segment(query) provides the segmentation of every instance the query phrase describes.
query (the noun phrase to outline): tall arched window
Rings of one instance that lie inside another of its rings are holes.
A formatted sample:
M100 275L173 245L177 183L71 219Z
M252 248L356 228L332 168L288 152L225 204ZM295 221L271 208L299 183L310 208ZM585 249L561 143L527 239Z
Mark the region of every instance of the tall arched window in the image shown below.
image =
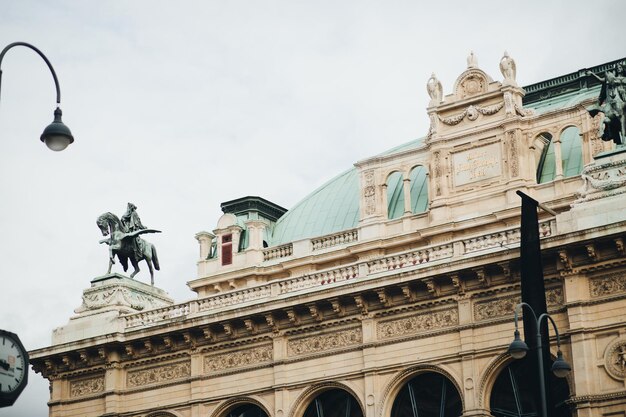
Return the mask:
M570 126L561 133L561 145L562 149L563 171L564 177L569 177L579 175L581 172L583 167L582 154L582 143L578 127Z
M404 200L403 177L400 172L394 172L387 178L387 211L389 220L401 217L404 212Z
M552 181L558 177L570 177L578 175L582 170L583 166L582 151L582 143L578 127L570 126L562 131L559 137L559 144L547 133L540 135L540 139L548 144L544 147L538 162L537 175L537 183L544 183Z
M433 372L427 372L418 375L405 384L400 391L394 401L392 408L391 417L459 417L462 413L462 401L459 393L450 380L441 374Z
M552 134L545 132L537 136L535 140L535 145L538 151L537 160L537 168L536 175L537 183L543 183L553 181L556 175L555 170L554 147L552 143Z
M363 417L362 410L354 397L344 390L338 389L333 389L324 392L316 397L308 406L303 417Z
M533 378L537 374L529 372L535 369L536 365L532 366L525 359L515 361L502 370L495 382L492 390L490 404L491 414L495 417L539 417L541 408L534 402L533 391L538 384ZM556 405L555 412L550 416L557 417L572 417L568 405L564 403L569 397L569 389L566 379L557 377L550 373L550 382L547 386Z
M426 170L424 166L417 166L412 169L409 177L410 181L411 211L414 213L419 213L427 211L428 207L428 188Z
M236 407L231 410L225 417L268 417L267 413L261 408L257 404L252 404L246 403L248 404L243 404Z

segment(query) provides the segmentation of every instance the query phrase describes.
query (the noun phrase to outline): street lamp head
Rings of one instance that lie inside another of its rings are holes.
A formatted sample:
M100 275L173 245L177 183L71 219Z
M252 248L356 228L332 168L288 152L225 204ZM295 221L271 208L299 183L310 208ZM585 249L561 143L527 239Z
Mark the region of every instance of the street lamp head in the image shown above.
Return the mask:
M561 378L566 377L569 372L571 371L571 367L563 358L562 352L559 350L557 353L557 357L553 364L551 369L555 376Z
M58 106L54 112L54 121L45 128L40 138L48 147L50 149L54 151L63 151L69 144L73 143L74 139L69 128L62 122L62 111Z
M508 349L508 353L515 359L521 359L525 357L529 349L526 343L520 338L520 334L518 330L515 330L514 335L514 341L510 345Z

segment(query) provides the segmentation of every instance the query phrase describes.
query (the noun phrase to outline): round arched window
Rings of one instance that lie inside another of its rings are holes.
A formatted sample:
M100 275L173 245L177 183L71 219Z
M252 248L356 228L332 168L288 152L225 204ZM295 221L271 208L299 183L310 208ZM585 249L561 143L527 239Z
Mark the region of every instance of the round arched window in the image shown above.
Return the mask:
M308 406L303 417L363 417L362 410L354 397L344 390L338 389L333 389L324 392L316 397Z
M263 409L258 406L254 404L248 404L243 404L236 407L231 410L225 417L268 417L267 413Z
M449 379L439 373L431 372L427 372L418 375L405 384L400 391L394 401L391 414L391 417L459 417L462 413L462 403L460 395L455 387Z
M537 368L524 359L515 361L504 368L495 381L491 394L490 407L493 417L536 417L540 415L540 409L534 398L533 390L537 388L538 382L533 379L537 376L533 371ZM550 373L550 382L548 387L552 399L555 404L555 411L549 415L556 417L571 417L571 413L565 401L569 398L569 389L566 379L557 377Z

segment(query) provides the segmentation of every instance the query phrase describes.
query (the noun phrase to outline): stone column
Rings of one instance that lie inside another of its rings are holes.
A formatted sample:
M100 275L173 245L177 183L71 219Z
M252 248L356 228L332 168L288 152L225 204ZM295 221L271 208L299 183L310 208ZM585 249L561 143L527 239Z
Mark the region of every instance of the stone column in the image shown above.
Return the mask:
M555 138L554 142L555 164L555 180L562 179L563 177L563 163L562 159L561 140L560 136Z
M196 234L195 237L198 241L200 246L200 261L205 260L208 258L213 240L215 237L215 235L211 233L203 231Z
M412 210L411 209L411 205L410 184L410 178L404 178L403 181L404 204L404 214L411 214Z
M383 216L384 220L389 218L388 210L387 191L387 185L386 183L381 185L381 197L382 203L381 212Z

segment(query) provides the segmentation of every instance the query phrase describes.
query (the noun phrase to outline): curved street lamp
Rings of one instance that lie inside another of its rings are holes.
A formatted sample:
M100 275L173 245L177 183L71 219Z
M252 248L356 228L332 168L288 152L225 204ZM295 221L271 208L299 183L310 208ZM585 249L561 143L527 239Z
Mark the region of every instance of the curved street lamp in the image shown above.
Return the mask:
M51 64L44 54L39 49L32 45L24 42L14 42L5 47L0 54L0 88L1 86L2 73L1 66L2 60L8 50L16 46L24 46L33 50L44 60L51 72L53 77L56 89L56 100L57 106L54 112L54 119L52 123L45 128L40 138L40 140L46 144L48 148L54 151L62 151L74 141L74 139L69 128L62 122L62 112L60 108L60 89L58 80L55 72Z
M538 352L538 363L539 369L542 417L547 417L547 403L542 348L542 339L540 330L542 321L545 319L550 321L555 332L557 344L557 357L552 366L551 369L555 376L561 378L565 377L571 370L571 366L564 360L560 345L560 336L556 324L552 318L548 313L543 313L538 318L530 305L524 302L517 304L514 311L515 329L513 342L509 345L508 352L514 359L521 359L525 357L529 349L528 345L520 338L520 334L518 328L518 314L522 307L526 307L530 311L535 322L537 331L536 338L536 344Z

